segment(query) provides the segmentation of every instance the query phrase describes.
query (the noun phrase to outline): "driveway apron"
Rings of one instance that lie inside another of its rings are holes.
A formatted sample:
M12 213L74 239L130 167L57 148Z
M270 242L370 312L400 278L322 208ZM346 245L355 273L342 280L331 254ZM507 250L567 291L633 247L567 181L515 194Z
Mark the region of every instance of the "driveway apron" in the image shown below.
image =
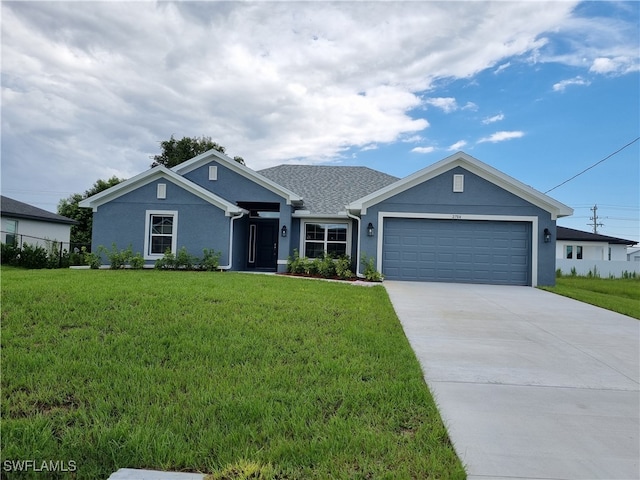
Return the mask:
M639 369L640 321L587 304L529 287L385 281L385 286L408 339L420 362L428 385L436 401L457 453L465 465L469 479L638 479L640 475L640 414Z

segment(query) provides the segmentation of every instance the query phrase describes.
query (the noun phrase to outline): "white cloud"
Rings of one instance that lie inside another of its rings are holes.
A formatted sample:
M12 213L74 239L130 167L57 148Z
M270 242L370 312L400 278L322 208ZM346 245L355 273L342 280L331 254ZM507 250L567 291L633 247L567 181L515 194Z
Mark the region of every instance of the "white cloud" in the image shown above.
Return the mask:
M431 146L427 147L416 147L411 150L411 152L423 154L433 153L431 152L435 151L435 148Z
M511 62L506 62L506 63L499 65L494 71L495 74L497 74L505 70L511 66Z
M478 105L472 102L468 102L462 107L462 110L478 111Z
M47 185L53 190L83 191L97 179L114 174L129 177L147 168L161 141L174 136L210 136L232 155L241 155L253 169L293 160L320 162L335 159L352 147L363 149L418 136L429 124L426 118L415 118L417 108L425 103L448 112L458 109L478 109L471 101L460 107L454 98L434 95L423 102L424 92L433 92L439 81L472 77L485 69L505 70L513 57L539 52L546 45L545 32L588 30L570 21L576 2L549 2L541 9L539 2L300 2L57 2L2 2L2 119L3 177L16 185ZM592 60L594 72L608 68L600 58L607 57L622 69L622 58L632 58L622 46L605 55L602 49L583 56ZM605 35L599 35L598 41L613 44ZM544 62L558 58L539 54ZM433 147L419 147L427 154Z
M488 117L482 120L482 123L486 125L489 124L497 122L502 120L506 117L501 113L490 117Z
M462 149L463 147L467 145L467 142L463 140L461 140L453 144L446 149L449 151L458 151Z
M553 90L556 91L563 92L567 86L574 85L588 86L592 83L578 76L574 78L561 81L553 85Z
M520 138L524 136L524 132L520 131L499 131L487 137L482 138L476 143L484 143L486 142L495 143L516 138Z
M458 106L455 98L449 97L436 97L430 98L425 99L425 103L432 106L439 108L446 113L450 113L458 109Z
M613 58L605 57L599 57L594 59L589 71L592 72L602 74L623 74L635 71L640 70L640 64L636 58L631 58L622 56Z

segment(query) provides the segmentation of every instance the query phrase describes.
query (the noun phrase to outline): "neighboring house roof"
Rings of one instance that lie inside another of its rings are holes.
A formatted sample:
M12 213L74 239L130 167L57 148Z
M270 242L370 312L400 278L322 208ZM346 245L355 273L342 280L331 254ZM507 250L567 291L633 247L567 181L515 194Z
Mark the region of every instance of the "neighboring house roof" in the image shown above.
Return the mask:
M289 189L284 185L276 183L224 154L214 149L212 149L174 167L170 169L180 175L183 175L200 167L212 161L215 161L224 165L231 170L237 173L286 199L287 204L297 206L301 204L304 199L299 194Z
M556 231L556 236L557 240L565 240L585 242L591 241L592 242L605 242L609 244L615 244L631 246L637 244L637 241L623 239L594 233L577 230L565 227L557 226Z
M350 211L365 213L367 208L395 195L405 191L426 181L459 166L474 174L539 207L549 212L554 220L559 217L573 215L573 209L507 175L463 152L459 152L381 189L352 202L347 206Z
M79 202L79 207L92 208L94 212L98 207L132 191L142 186L162 178L169 180L193 194L225 211L226 216L238 214L246 211L196 184L163 166L157 166L110 188Z
M345 207L348 203L397 181L398 178L366 167L358 166L321 166L299 165L281 165L258 171L258 173L274 182L300 194L304 198L303 213L311 215L346 215Z
M0 211L3 216L49 222L73 225L78 223L77 221L36 207L10 198L4 196L0 196Z

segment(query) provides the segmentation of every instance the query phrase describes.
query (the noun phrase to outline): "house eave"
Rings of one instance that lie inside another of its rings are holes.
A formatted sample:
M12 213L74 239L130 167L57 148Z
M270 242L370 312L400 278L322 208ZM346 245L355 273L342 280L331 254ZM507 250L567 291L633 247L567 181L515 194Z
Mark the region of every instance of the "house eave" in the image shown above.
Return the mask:
M225 216L230 216L247 212L243 209L216 195L172 171L162 166L157 166L93 196L79 202L79 206L83 208L92 208L94 212L102 205L152 182L163 178L174 183L185 190L195 195L213 205L225 211Z
M298 211L292 213L292 218L303 218L307 219L311 218L326 219L338 219L343 220L349 218L346 212L333 213L331 214L314 213L307 211Z
M246 166L234 160L228 156L214 149L212 149L174 167L171 170L179 175L184 175L202 166L211 161L215 161L221 163L226 167L238 174L252 181L284 198L288 205L298 206L303 204L303 198L294 192L272 181Z
M463 152L459 152L421 170L347 205L347 210L353 213L358 212L366 215L367 208L425 182L439 175L459 166L521 198L549 212L554 220L561 217L573 215L573 209L507 175Z

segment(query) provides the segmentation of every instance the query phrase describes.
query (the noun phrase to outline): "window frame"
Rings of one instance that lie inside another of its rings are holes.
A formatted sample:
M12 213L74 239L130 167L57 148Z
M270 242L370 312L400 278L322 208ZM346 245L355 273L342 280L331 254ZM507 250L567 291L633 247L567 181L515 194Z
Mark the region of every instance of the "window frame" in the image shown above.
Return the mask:
M307 243L323 243L323 251L326 256L327 252L327 246L330 244L336 244L345 245L345 255L351 256L351 222L341 219L319 218L321 219L306 220L301 223L300 246L301 257L316 258L318 257L310 257L307 252ZM346 227L345 241L329 240L329 226L337 225ZM315 239L307 240L306 236L307 228L309 224L319 225L323 226L323 240Z
M5 219L4 231L5 235L5 239L4 243L8 245L12 245L17 246L18 234L18 225L19 221L14 219ZM8 240L11 239L11 241Z
M159 253L151 253L152 243L152 229L153 225L152 218L158 216L169 217L173 217L171 239L171 251L176 254L177 248L178 216L178 211L172 210L147 210L145 213L145 229L144 252L144 258L147 260L155 260L163 257L165 252Z
M565 245L565 259L573 259L573 245Z

